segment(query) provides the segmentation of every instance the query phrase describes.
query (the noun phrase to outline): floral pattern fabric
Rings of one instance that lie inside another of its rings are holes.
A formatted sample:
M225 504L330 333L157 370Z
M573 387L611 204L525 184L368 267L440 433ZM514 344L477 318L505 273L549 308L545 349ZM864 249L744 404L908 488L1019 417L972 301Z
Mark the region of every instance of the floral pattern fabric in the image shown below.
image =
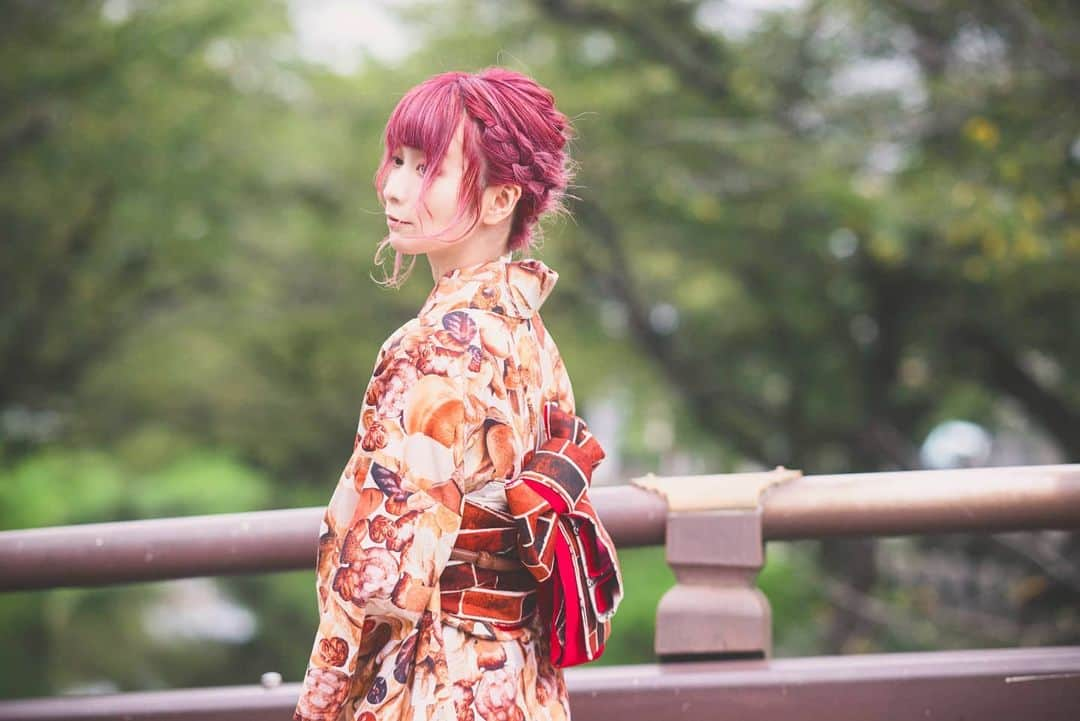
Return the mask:
M392 334L380 349L362 403L354 447L325 512L320 531L316 583L319 623L294 716L295 721L385 720L442 721L565 721L571 717L563 671L551 664L547 622L536 613L535 585L527 571L489 577L471 564L450 560L451 550L475 528L514 524L505 497L505 484L520 474L525 455L539 448L543 408L549 401L574 414L572 387L557 348L537 313L559 276L538 259L512 261L509 255L453 270L440 277L417 316Z

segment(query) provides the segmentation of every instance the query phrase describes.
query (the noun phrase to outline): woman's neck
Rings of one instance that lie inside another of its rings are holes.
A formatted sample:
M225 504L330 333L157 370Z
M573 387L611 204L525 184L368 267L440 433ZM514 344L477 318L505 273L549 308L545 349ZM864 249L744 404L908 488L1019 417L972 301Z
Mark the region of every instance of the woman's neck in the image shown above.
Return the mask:
M497 235L492 233L489 238L479 234L473 236L448 248L430 252L426 254L432 271L433 280L437 283L442 276L457 268L479 264L487 261L494 260L510 252L507 246L507 234Z

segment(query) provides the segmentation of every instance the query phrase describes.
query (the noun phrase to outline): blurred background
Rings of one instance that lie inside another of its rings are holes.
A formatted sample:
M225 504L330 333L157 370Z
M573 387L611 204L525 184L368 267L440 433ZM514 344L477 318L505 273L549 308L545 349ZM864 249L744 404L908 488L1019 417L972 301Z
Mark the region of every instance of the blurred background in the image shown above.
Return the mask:
M433 73L499 64L531 74L551 89L579 132L571 152L580 164L571 219L551 223L536 255L562 275L543 313L566 358L580 409L609 453L597 483L619 483L649 471L671 475L793 467L809 473L1080 462L1080 12L1070 1L648 0L253 1L0 0L0 529L325 505L352 448L360 400L381 341L419 308L432 283L423 257L402 291L379 289L372 253L386 228L372 186L384 122L401 94ZM760 582L772 602L777 656L1080 643L1080 545L1075 534L1046 532L771 544ZM316 625L313 569L293 573L0 595L0 695L6 697L252 683L266 670L300 681ZM651 662L655 602L673 581L659 548L622 551L628 591L602 663Z

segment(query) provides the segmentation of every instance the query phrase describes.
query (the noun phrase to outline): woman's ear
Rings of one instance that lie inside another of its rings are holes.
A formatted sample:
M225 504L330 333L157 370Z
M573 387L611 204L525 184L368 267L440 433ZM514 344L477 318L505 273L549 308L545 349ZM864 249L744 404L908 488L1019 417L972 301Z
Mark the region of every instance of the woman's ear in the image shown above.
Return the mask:
M503 184L490 186L484 190L482 219L485 224L496 225L512 215L521 194L521 187L516 184Z

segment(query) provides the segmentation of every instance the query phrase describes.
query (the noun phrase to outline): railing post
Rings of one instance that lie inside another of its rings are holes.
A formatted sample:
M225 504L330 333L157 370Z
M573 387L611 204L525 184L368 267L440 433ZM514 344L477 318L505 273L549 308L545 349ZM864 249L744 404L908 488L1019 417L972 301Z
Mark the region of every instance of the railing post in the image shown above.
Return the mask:
M661 661L733 657L770 657L772 652L771 613L767 598L756 586L756 577L765 562L761 497L771 487L801 475L800 471L779 467L771 472L659 478L651 473L630 482L662 495L667 500L666 557L675 574L677 584L662 596L657 611L655 650Z

